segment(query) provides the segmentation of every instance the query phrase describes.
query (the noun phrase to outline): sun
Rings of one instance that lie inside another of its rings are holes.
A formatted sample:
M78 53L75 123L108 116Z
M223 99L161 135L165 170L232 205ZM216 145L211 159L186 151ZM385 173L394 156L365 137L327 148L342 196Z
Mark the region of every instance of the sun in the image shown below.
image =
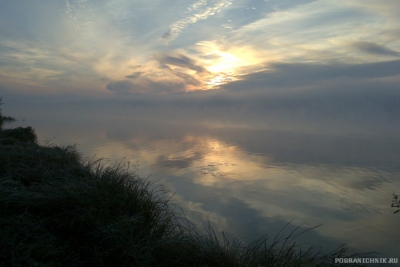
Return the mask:
M214 42L200 42L198 50L202 56L205 68L209 71L208 75L203 78L204 84L207 89L216 89L225 84L239 80L242 74L247 72L248 68L259 64L262 60L260 56L253 47L230 47L218 45Z
M244 64L243 60L228 52L215 51L214 54L218 58L217 62L212 62L215 64L208 67L208 70L215 73L221 73L219 72L228 73L233 73L236 66L240 66Z
M207 70L211 73L207 79L204 83L208 89L213 89L217 88L221 85L234 81L238 79L236 73L238 67L243 65L243 60L228 52L222 52L217 50L210 54L209 55L214 59L207 61Z

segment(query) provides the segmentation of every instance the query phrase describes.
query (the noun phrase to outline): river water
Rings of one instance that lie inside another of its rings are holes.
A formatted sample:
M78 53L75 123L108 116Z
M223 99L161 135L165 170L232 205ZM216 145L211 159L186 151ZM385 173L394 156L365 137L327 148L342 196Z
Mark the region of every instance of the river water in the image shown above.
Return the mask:
M296 234L318 225L322 225L297 237L296 242L305 246L309 244L328 252L345 243L352 252L380 252L379 257L399 257L400 234L398 230L400 215L392 213L397 209L391 207L392 194L400 191L400 137L394 135L318 133L292 130L274 130L243 125L224 125L157 120L75 117L58 116L27 117L24 121L20 120L6 127L33 126L41 142L46 140L60 145L75 144L84 157L104 158L111 163L121 160L140 176L157 182L158 189L168 191L179 204L187 217L200 231L205 231L209 222L216 232L224 231L229 238L238 237L246 241L267 233L272 239L287 225L282 234L287 235L297 227Z

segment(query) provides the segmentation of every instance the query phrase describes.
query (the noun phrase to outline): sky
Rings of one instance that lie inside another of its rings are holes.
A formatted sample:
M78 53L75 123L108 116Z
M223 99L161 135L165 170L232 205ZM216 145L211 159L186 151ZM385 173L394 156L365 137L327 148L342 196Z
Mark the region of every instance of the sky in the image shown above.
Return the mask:
M94 106L99 103L117 106L139 106L162 107L162 114L170 107L207 109L219 114L241 110L234 115L242 118L273 116L278 120L287 117L339 120L351 118L358 121L368 118L391 125L400 121L400 2L396 0L352 0L344 1L322 0L97 0L0 0L0 93L3 97L3 103L24 103L80 103Z

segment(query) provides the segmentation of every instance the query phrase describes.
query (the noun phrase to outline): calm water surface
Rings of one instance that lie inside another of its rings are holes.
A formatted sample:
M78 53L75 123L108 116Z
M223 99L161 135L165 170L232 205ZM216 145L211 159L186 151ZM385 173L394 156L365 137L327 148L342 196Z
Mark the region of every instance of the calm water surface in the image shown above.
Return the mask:
M244 241L267 233L273 238L288 222L293 221L283 232L288 235L295 227L302 225L298 232L322 224L322 226L299 236L296 241L301 244L311 244L327 252L344 243L354 252L377 251L383 253L378 257L400 257L398 246L400 239L398 228L400 217L391 206L392 192L400 192L400 138L395 136L369 135L364 133L341 135L308 133L292 131L282 131L244 127L223 127L219 125L200 125L185 123L169 123L158 121L75 118L54 118L48 119L30 118L17 122L11 126L34 126L40 140L49 139L56 144L76 144L79 151L85 156L94 156L108 159L112 162L124 159L137 167L137 173L142 177L156 181L161 188L175 194L174 199L178 201L186 215L200 231L205 230L209 221L216 231L222 231L230 237L240 236Z

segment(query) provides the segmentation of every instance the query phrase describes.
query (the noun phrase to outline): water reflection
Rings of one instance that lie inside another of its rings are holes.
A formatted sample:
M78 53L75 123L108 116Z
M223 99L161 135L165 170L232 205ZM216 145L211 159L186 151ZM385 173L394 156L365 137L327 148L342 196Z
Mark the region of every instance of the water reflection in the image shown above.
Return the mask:
M299 238L299 243L310 243L329 251L343 243L360 251L378 251L383 253L382 257L398 257L396 246L400 240L397 229L399 217L395 217L387 202L394 190L400 188L400 138L383 136L355 135L342 136L336 135L320 135L290 132L283 132L244 128L212 128L194 124L183 124L136 120L103 122L91 120L84 123L85 127L76 131L77 121L53 124L37 121L34 126L40 137L54 136L66 143L79 143L78 149L85 154L116 160L123 158L140 164L138 174L157 181L161 188L173 193L186 214L199 229L205 229L209 220L216 231L223 231L229 236L235 236L240 233L245 237L252 234L278 233L287 222L295 219L294 224L287 228L288 233L301 223L306 222L311 226L323 224L323 226Z

